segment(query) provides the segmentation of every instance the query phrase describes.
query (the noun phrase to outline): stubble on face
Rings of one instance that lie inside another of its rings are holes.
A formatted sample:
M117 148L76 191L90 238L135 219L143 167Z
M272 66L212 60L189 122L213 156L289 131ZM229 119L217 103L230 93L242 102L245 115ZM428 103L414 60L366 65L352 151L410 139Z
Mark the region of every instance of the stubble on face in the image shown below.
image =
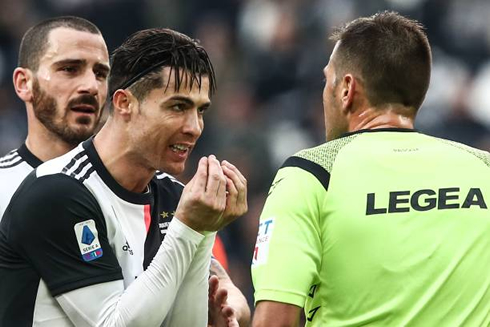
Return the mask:
M71 107L77 104L86 104L93 105L95 108L100 108L99 104L97 100L94 96L87 94L82 95L70 101L65 108L59 108L55 99L45 91L41 89L38 79L34 79L33 84L32 97L33 110L36 117L46 128L49 131L66 143L73 147L89 138L93 133L99 122L101 117L100 113L100 109L95 120L85 116L76 117L75 124L70 125L68 121L68 116Z

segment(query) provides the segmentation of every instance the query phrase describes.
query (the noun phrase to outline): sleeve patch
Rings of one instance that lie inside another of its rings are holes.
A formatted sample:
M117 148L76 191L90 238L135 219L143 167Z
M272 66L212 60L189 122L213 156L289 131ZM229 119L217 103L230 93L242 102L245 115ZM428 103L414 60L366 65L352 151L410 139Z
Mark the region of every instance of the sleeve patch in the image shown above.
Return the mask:
M80 249L83 260L87 262L100 258L103 254L103 251L99 241L98 234L94 220L90 219L76 224L74 228L78 243L79 249Z
M272 234L274 227L274 222L275 218L272 217L260 222L258 232L256 243L252 260L252 266L258 266L267 263L269 250L269 245Z

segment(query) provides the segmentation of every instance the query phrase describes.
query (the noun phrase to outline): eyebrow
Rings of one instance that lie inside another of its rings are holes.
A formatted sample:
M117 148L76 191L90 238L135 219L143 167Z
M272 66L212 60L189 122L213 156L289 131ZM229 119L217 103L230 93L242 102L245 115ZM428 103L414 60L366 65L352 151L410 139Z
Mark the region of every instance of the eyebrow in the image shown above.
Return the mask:
M196 104L192 100L186 97L177 95L175 96L173 96L168 99L164 102L176 101L180 101L184 102L188 105L190 106L194 106ZM199 107L207 106L210 106L212 102L208 101L204 103Z
M72 65L76 65L80 66L87 65L87 60L83 59L65 59L58 61L53 64L55 66ZM95 63L94 68L102 70L106 72L109 72L110 70L109 66L105 64L101 63Z
M94 66L95 69L98 69L105 72L106 73L108 73L110 71L110 67L108 65L100 63L96 63Z

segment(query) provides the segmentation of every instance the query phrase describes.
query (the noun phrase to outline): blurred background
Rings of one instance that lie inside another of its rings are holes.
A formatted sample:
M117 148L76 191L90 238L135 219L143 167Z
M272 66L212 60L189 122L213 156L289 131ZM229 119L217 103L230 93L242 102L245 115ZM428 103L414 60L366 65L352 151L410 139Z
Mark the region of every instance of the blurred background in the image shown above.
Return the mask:
M140 29L154 27L171 27L200 40L209 53L217 72L218 88L211 109L205 116L206 127L184 174L178 177L185 183L193 174L199 157L213 153L236 164L249 181L249 212L220 233L229 254L229 273L252 304L253 292L249 270L256 235L258 220L268 189L276 170L286 158L302 148L318 145L324 141L324 125L322 103L323 78L322 69L326 65L333 45L327 38L334 27L360 16L370 15L382 10L394 10L420 21L426 26L434 57L431 86L416 123L417 128L426 133L458 141L486 150L490 148L490 0L195 0L0 0L0 156L19 146L26 137L26 117L24 105L15 95L11 81L21 37L28 28L43 19L59 15L76 15L89 19L101 29L111 53L127 36Z

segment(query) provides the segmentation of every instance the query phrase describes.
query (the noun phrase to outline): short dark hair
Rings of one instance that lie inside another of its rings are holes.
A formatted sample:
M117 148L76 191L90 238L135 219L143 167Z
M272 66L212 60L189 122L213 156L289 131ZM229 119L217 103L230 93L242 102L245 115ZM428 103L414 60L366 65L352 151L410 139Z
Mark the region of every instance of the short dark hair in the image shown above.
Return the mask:
M421 106L429 86L431 71L431 48L423 26L418 22L402 16L395 12L384 11L369 17L359 18L335 30L330 39L339 42L334 61L337 72L342 74L349 73L359 73L364 85L368 101L374 106L392 103L399 103L407 107L412 107L416 110Z
M32 27L24 34L20 45L18 61L18 66L35 71L38 69L41 57L46 51L48 44L48 38L49 34L52 30L60 27L64 27L94 34L101 34L100 30L94 24L87 20L79 17L71 16L60 16L43 21Z
M114 51L111 57L111 70L109 78L109 93L112 97L116 90L130 88L137 99L141 100L152 90L163 86L163 81L161 73L164 67L169 67L174 71L175 91L179 89L182 83L191 87L195 81L200 88L203 75L209 78L211 96L215 92L216 86L214 69L206 51L197 41L179 32L165 28L154 28L139 31L130 36L123 44ZM181 69L187 74L182 75L179 71Z

